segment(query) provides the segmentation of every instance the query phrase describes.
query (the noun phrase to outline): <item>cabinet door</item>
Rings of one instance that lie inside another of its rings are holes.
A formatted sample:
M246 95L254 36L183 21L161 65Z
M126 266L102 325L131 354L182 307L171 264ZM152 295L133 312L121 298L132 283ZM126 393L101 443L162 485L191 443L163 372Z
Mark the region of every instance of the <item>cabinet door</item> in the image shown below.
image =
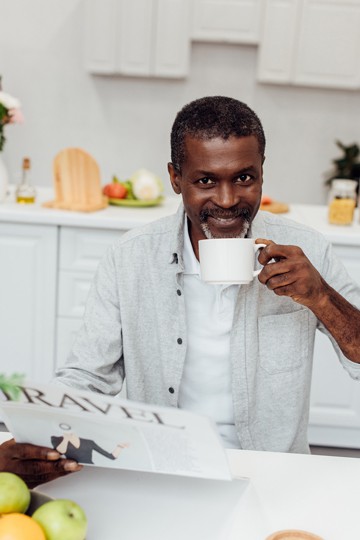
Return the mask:
M360 88L360 69L359 65L360 49L360 0L282 0L267 0L264 15L264 22L259 51L258 78L261 82L270 82L322 87L347 88Z
M188 70L190 47L190 0L88 0L83 4L86 11L85 24L85 64L88 70L93 73L120 74L130 76L161 77L183 77L187 75Z
M153 67L152 72L155 76L172 77L185 77L189 69L190 45L190 39L189 35L190 27L190 7L189 0L158 0L157 7L156 27L155 36Z
M260 40L258 64L258 80L262 82L291 83L293 76L293 72L296 54L298 23L301 14L302 0L267 0L264 12L264 20L262 34Z
M41 382L48 382L53 375L54 367L54 354L56 295L57 241L57 227L14 224L0 224L0 296L1 300L0 321L1 371L5 373L19 372L25 374L28 378Z
M200 41L216 41L234 43L240 43L259 44L259 39L261 18L263 5L266 0L193 0L192 33L191 35L192 39Z
M150 76L151 72L151 64L153 52L154 5L154 0L120 0L121 6L118 22L117 37L117 48L116 52L117 62L117 67L116 71L125 75L146 76Z
M297 55L295 66L294 83L298 84L327 87L360 88L360 4L359 0L307 0L303 0L304 3L297 46Z
M309 436L310 444L324 445L328 446L360 448L360 381L352 380L340 364L329 339L320 333L316 338L315 347L310 409ZM360 284L360 248L349 246L334 246L335 250L341 258L352 278Z
M62 227L61 230L59 244L59 266L60 270L87 272L94 273L100 260L103 256L106 250L123 234L124 230L105 230L75 227Z
M90 72L95 73L110 74L115 72L117 64L116 51L116 47L118 31L117 22L119 18L120 11L120 5L118 0L92 0L87 0L84 4L84 61L86 69Z
M70 350L74 337L82 322L86 301L91 284L98 265L106 251L125 231L91 229L87 228L62 227L60 233L58 290L57 309L56 365L61 366L65 361Z

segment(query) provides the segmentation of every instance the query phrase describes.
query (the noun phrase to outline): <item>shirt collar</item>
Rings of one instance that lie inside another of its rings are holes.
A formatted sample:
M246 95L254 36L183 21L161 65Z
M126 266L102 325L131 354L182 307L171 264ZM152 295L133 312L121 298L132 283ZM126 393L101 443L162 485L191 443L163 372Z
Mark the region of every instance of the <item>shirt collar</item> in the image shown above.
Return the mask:
M190 240L188 224L188 219L185 214L184 225L184 243L183 250L184 272L186 274L195 274L200 275L200 267L199 262L196 257Z

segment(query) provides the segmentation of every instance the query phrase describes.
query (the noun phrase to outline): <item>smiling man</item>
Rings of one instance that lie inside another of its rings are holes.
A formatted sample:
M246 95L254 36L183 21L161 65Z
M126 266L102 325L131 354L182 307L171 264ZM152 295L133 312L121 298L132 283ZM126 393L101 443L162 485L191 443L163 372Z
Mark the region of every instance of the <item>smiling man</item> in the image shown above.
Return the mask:
M125 233L108 252L100 264L89 295L84 321L66 365L57 372L58 381L71 386L108 394L118 394L126 377L128 399L192 410L213 418L226 447L289 452L308 452L307 431L312 363L315 332L318 328L330 338L342 364L352 377L360 379L360 289L350 278L328 243L318 232L291 221L259 210L262 190L265 136L257 115L246 105L232 98L217 96L199 99L185 106L176 116L171 135L171 162L168 166L172 188L183 198L177 214ZM248 285L213 285L202 282L199 275L198 240L206 238L246 237L267 244L258 257L263 267L258 277ZM10 442L0 446L0 470L10 470L22 475L31 486L79 469L73 460L60 460L56 451Z

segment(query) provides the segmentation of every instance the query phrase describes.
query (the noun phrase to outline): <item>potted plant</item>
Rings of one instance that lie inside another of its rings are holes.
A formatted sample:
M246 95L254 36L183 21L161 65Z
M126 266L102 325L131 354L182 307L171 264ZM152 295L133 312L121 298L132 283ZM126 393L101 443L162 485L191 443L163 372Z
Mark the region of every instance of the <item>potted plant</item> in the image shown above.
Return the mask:
M332 160L333 164L333 169L329 172L325 182L326 186L330 186L333 179L337 178L350 179L357 181L357 193L359 193L360 169L360 149L359 145L355 143L348 146L346 146L337 139L336 144L342 150L343 154L340 158Z

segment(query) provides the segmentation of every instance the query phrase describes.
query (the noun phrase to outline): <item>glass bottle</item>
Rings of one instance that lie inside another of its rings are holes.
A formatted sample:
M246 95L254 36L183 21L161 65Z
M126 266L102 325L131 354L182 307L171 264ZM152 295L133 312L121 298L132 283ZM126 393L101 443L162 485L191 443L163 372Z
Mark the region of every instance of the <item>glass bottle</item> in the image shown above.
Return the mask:
M328 213L329 223L339 225L352 225L356 203L356 191L357 183L355 180L341 179L333 179L331 185L329 204L329 215Z
M16 202L18 203L25 204L34 203L36 196L36 189L32 186L30 178L30 174L31 162L29 157L24 157L22 164L22 178L21 183L17 186L16 193Z

